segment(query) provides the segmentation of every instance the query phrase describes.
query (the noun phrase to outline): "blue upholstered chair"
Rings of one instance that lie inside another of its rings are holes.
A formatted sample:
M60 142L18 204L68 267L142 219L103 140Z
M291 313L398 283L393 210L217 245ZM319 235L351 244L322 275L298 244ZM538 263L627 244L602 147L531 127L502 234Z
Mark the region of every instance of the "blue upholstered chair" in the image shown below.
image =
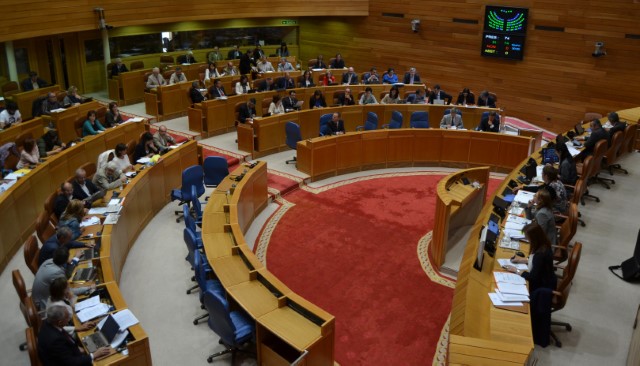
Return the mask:
M210 156L206 157L203 163L204 181L205 186L210 187L216 187L229 173L227 160L223 157L219 156Z
M429 116L428 112L424 111L416 111L412 113L410 120L410 127L413 128L429 128Z
M202 166L198 165L190 166L182 172L182 185L180 189L172 189L171 194L171 201L178 200L180 205L188 205L192 200L191 193L192 195L192 187L196 188L195 194L197 194L196 198L204 194L205 188L203 181L204 173ZM176 210L175 214L179 216L176 220L178 223L182 218L183 210Z
M225 297L225 291L220 281L210 278L212 270L207 261L206 257L199 251L194 251L194 269L196 282L197 282L200 289L199 299L201 303L201 306L204 310L204 295L207 291L211 291L221 296ZM196 318L193 322L194 326L198 324L200 320L205 318L210 315L207 313Z
M292 149L297 150L297 142L302 141L301 133L299 125L293 122L288 122L285 124L286 142L287 146ZM286 161L286 164L294 163L295 164L297 160L295 156L293 159Z
M188 228L195 234L197 247L202 248L203 246L201 232L197 230L197 226L195 220L191 214L189 208L185 205L183 205L183 214L186 228Z
M204 305L209 314L208 326L221 338L219 343L224 345L226 349L220 352L214 353L207 358L207 362L211 363L214 358L228 353L232 354L231 364L234 365L236 352L246 352L240 348L245 344L254 338L254 322L244 314L238 311L230 311L228 303L223 294L219 294L215 291L211 289L204 290Z
M329 123L332 119L333 113L329 113L327 114L323 114L320 118L320 129L319 127L320 132L320 136L326 136L331 135L331 131L328 125Z
M372 112L368 112L367 117L367 118L364 125L358 126L356 127L356 131L360 131L364 129L366 131L372 130L376 130L378 126L378 117L376 113Z
M391 120L388 124L384 124L381 128L396 129L402 128L403 120L403 114L398 111L392 111L392 115Z
M191 207L196 225L201 227L202 223L202 217L203 215L201 203L198 198L199 196L196 195L196 190L198 189L194 186L192 186L191 203Z

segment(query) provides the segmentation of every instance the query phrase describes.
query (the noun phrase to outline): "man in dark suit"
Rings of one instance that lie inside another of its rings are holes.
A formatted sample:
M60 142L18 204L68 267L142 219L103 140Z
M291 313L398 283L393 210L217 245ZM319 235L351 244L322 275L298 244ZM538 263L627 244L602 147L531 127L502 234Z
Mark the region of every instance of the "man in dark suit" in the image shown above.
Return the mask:
M112 76L116 76L124 72L127 72L128 70L126 66L126 65L123 64L120 58L116 58L115 61L115 65L114 63L112 67L111 74Z
M500 128L500 117L495 111L491 111L484 117L482 117L480 124L480 130L487 132L499 132Z
M253 123L253 119L256 115L256 108L255 110L256 100L252 98L248 100L246 104L241 105L239 111L238 119L240 123L246 123L251 124Z
M259 92L275 90L277 88L276 87L274 83L273 78L267 78L263 81L265 82L260 83L258 90Z
M354 105L355 105L355 100L350 88L346 88L344 94L340 95L339 98L339 104L343 106Z
M420 76L416 73L416 69L412 67L409 71L405 74L403 82L405 84L419 84L421 83Z
M72 315L68 312L67 305L57 303L50 305L47 309L47 318L43 323L38 336L38 356L45 366L55 366L59 365L74 366L91 366L94 360L109 355L113 350L109 347L101 347L92 354L87 354L83 352L79 346L69 334L64 330L64 326L68 325Z
M55 201L54 206L53 212L59 220L61 216L65 210L68 204L73 197L73 186L70 182L66 182L61 185L61 193L57 196Z
M344 134L345 132L344 126L344 122L341 118L340 120L340 115L338 112L334 112L331 121L329 121L328 126L331 131L331 135L337 135Z
M246 53L241 56L239 64L239 69L241 74L248 74L252 71L252 66L257 68L257 64L253 56L253 51L249 50Z
M223 97L226 97L226 92L225 94L224 88L220 79L216 79L213 86L209 89L209 95L210 95L212 99Z
M237 45L235 45L232 50L229 51L227 57L228 60L236 59L240 59L242 55L240 51L239 50Z
M47 82L39 78L37 73L35 71L31 71L29 74L29 78L26 79L22 81L21 86L22 84L22 91L30 91L36 89L42 88L48 86Z
M461 105L474 105L475 103L475 97L473 93L467 88L464 88L462 92L460 93L459 94L457 99L456 104Z
M199 89L199 85L198 81L194 81L191 88L190 89L190 98L193 104L200 103L205 100L207 98L203 96Z
M608 120L611 124L613 126L609 129L608 134L609 132L610 139L613 139L614 134L617 132L621 132L624 134L627 124L623 122L621 122L617 113L616 112L612 112L608 114ZM609 145L611 145L611 140L609 140Z
M312 66L313 69L326 69L327 67L326 63L324 63L323 56L321 54L317 56L316 63L313 65Z
M600 120L595 119L590 122L591 133L584 143L584 149L580 155L585 157L592 154L596 144L600 141L605 139L608 141L610 140L609 133L603 129ZM578 137L575 139L585 140L585 137Z
M428 99L428 103L431 104L439 104L446 103L447 105L451 103L452 97L452 96L443 91L438 84L436 84L430 94ZM437 102L439 101L444 101L441 103Z
M103 195L97 194L102 191L90 180L86 178L86 172L83 168L78 168L75 173L75 178L72 183L73 187L73 199L81 200L85 202L85 206L90 207L93 202L98 199L102 198Z
M348 71L348 72L343 74L342 80L342 84L351 85L357 85L358 83L358 75L354 72L354 68L349 66Z
M282 103L286 113L294 110L299 110L300 108L301 107L297 106L298 101L296 97L296 93L293 89L289 92L289 96L283 98Z
M478 98L477 106L482 107L496 108L496 104L495 99L491 96L489 92L485 90L485 91L481 92L481 93Z
M295 82L295 80L290 76L289 72L285 72L283 77L281 78L280 79L277 87L282 90L287 89L292 89L296 87Z
M48 259L53 258L54 253L59 247L64 246L68 248L77 248L92 247L96 244L90 243L85 244L77 241L72 241L72 236L73 234L70 228L66 226L62 226L57 229L56 233L46 240L42 247L41 246L38 262L38 266L40 266Z

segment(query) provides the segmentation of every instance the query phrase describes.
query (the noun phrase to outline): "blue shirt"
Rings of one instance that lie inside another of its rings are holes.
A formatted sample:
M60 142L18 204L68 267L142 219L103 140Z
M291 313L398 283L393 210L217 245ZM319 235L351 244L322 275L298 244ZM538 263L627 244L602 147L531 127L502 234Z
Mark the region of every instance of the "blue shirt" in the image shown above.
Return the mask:
M383 76L383 83L392 83L390 84L396 83L398 82L398 78L397 74L389 75L388 73Z

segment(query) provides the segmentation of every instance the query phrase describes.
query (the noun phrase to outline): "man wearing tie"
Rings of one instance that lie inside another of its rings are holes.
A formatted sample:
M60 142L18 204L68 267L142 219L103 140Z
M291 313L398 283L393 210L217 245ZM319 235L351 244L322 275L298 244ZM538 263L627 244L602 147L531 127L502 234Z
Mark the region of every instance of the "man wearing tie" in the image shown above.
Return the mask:
M295 110L299 110L300 108L301 107L297 106L298 101L296 97L296 92L293 90L291 90L288 97L284 98L282 103L286 113Z
M357 85L358 83L358 77L356 73L355 74L354 69L353 67L349 67L347 73L343 74L342 80L342 84L345 85Z
M295 83L294 79L290 76L288 72L285 72L283 77L281 78L279 82L278 89L291 89L295 88Z
M331 131L331 135L340 135L345 133L344 124L344 120L340 119L340 115L338 112L334 112L331 120L328 124L328 126Z
M212 99L216 98L225 97L226 95L220 79L216 79L214 82L214 85L210 88L209 93Z
M459 110L456 108L452 108L449 114L445 114L442 119L440 124L440 128L445 129L460 129L464 128L463 124L462 117L459 113Z
M430 93L428 101L429 104L445 104L446 100L446 104L450 104L453 97L442 90L441 90L439 85L437 83L434 87L434 90Z
M253 123L253 119L256 115L255 105L256 101L253 97L247 101L247 103L240 106L238 115L238 119L240 123L246 123L251 124Z
M234 45L232 51L231 49L228 53L227 59L230 60L236 59L240 59L242 55L240 51L239 50L237 45Z
M419 76L416 72L416 70L413 66L412 68L410 68L409 72L405 74L404 79L404 84L420 84L421 81Z

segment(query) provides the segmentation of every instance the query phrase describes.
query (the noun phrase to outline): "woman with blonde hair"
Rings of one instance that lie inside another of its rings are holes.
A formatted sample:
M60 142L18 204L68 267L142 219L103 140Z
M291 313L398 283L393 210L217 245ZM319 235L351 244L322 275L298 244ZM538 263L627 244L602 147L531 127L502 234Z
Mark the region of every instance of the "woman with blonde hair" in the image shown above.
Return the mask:
M72 230L72 240L76 240L80 237L82 233L82 228L79 226L86 213L85 210L85 205L83 201L74 199L69 202L69 203L61 216L59 223L59 227L65 226Z
M77 87L73 86L72 86L68 88L67 95L66 95L63 101L63 106L77 105L81 104L81 103L84 98L79 95Z

